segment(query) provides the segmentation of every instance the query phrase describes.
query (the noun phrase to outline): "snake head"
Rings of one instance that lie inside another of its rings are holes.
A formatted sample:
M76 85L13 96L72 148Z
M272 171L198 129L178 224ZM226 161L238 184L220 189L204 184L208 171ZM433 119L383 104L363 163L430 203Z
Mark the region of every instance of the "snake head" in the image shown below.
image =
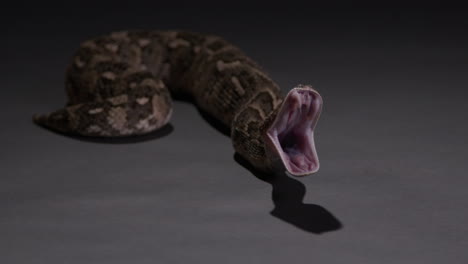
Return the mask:
M309 86L300 85L291 90L284 99L282 103L277 110L276 114L266 132L266 145L268 154L275 163L279 163L285 168L287 173L294 176L304 176L315 173L319 170L319 161L316 150L314 140L314 129L321 113L322 105L322 99L319 93Z

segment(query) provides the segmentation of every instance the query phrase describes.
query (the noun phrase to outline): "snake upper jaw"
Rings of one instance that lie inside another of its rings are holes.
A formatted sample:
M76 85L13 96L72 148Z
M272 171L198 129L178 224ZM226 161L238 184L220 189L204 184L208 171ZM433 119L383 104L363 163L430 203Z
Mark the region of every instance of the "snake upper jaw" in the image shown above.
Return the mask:
M287 173L293 176L304 176L312 174L319 170L319 161L314 142L314 129L320 116L323 102L319 93L309 86L300 85L289 92L285 98L273 122L267 131L266 136L270 151L274 152L281 162Z

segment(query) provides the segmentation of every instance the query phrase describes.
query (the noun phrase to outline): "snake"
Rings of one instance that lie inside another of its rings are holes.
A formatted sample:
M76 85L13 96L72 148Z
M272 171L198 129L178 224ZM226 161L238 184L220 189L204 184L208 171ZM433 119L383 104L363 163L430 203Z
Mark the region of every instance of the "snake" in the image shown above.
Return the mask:
M173 112L173 98L187 98L201 111L227 128L234 150L255 169L264 172L283 171L293 176L305 176L317 172L320 166L314 139L314 130L322 110L323 101L321 95L310 85L298 84L285 94L260 65L245 54L240 48L217 35L180 30L126 30L112 32L93 37L81 43L72 57L65 74L65 88L68 101L63 107L45 114L35 114L32 119L36 124L59 133L89 137L110 138L144 135L156 131L169 123Z

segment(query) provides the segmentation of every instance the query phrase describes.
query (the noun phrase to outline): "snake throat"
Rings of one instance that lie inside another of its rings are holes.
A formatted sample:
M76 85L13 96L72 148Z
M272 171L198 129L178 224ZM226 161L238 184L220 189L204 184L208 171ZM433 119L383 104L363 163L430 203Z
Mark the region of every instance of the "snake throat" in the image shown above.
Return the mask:
M291 90L285 98L283 104L278 113L273 123L267 131L267 136L269 137L285 168L288 173L294 176L305 176L319 171L319 161L316 150L314 140L314 129L320 115L322 106L322 98L313 88L300 86Z

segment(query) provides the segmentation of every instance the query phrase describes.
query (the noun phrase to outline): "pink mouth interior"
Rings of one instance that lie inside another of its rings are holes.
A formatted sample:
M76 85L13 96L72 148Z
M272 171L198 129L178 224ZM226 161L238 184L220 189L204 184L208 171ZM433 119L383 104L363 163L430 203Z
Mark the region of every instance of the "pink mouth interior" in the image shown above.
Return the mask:
M287 96L274 122L267 133L279 154L288 172L295 176L301 176L314 173L319 170L319 162L314 143L313 131L321 111L322 100L319 94L313 90L296 88L291 91Z

